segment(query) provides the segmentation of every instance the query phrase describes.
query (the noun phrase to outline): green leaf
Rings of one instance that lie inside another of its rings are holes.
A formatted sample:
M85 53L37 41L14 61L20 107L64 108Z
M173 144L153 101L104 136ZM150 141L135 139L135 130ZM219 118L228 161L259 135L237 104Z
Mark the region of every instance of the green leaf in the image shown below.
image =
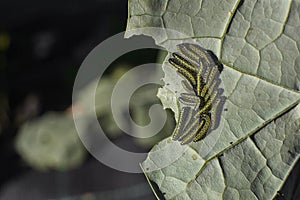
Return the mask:
M220 87L224 89L224 94L227 98L221 118L220 126L201 141L186 146L184 153L177 141L173 141L169 138L160 142L149 153L142 166L147 176L156 183L167 199L272 199L281 188L289 173L299 157L300 149L300 84L300 1L296 0L263 0L259 1L251 0L244 1L232 0L225 1L213 0L129 0L129 16L126 37L141 34L146 34L152 36L157 44L165 48L170 52L176 51L176 45L184 42L197 43L204 48L211 50L218 56L224 67L221 77L222 81ZM164 107L172 109L177 120L179 109L177 98L184 91L180 83L182 79L167 61L168 55L163 66L165 86L157 93ZM139 29L138 28L155 27L173 29L185 35L153 31ZM181 154L168 165L165 163L177 153ZM165 151L170 148L174 151Z

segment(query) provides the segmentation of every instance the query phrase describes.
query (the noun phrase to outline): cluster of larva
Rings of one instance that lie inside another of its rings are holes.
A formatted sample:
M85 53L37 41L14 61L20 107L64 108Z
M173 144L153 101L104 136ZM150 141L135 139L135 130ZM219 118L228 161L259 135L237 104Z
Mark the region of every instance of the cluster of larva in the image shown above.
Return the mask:
M173 133L173 140L177 140L181 141L181 144L186 144L193 141L196 142L202 139L211 131L216 129L219 125L220 121L220 117L225 100L224 95L222 97L223 89L219 87L221 81L220 78L220 74L223 70L223 66L212 52L204 49L197 44L184 43L177 45L178 52L172 54L172 58L169 59L170 64L176 68L178 73L184 78L182 85L186 92L185 93L181 93L178 99L182 104L178 122Z

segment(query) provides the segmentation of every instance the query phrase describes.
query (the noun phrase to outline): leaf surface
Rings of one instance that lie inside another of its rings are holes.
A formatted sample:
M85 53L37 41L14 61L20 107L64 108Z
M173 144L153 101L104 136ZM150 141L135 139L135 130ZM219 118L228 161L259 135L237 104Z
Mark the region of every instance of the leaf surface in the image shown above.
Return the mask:
M220 87L224 89L226 100L221 118L220 126L201 141L185 146L184 151L178 143L168 138L162 141L153 148L142 165L148 177L156 183L167 199L272 199L281 188L289 173L299 157L300 149L300 83L300 1L276 0L247 1L229 0L225 1L211 0L129 0L129 15L126 37L141 34L146 34L152 36L157 44L165 48L171 53L176 51L176 45L185 42L196 43L214 52L225 67L221 75L222 81ZM164 107L172 109L177 121L180 105L177 99L184 90L181 85L182 78L167 61L170 56L168 54L163 66L165 86L159 90L158 95ZM164 32L149 31L143 32L140 28L153 27L164 28ZM183 34L172 34L166 29L173 29ZM166 165L167 160L171 163ZM164 149L173 149L169 151Z

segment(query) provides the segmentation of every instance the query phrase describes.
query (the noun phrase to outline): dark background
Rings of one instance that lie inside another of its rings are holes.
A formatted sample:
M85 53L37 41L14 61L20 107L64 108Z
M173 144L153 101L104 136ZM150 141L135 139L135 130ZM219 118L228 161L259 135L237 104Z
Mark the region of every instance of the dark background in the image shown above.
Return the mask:
M53 171L43 172L36 171L24 163L14 148L14 140L18 130L23 121L19 119L26 107L26 102L30 96L34 96L38 108L35 115L39 116L48 111L62 111L68 108L72 102L72 88L76 73L81 63L90 51L103 40L115 34L125 30L127 19L127 1L121 0L67 0L63 1L57 0L0 0L0 34L4 35L9 38L9 45L4 49L0 50L0 92L8 101L9 106L8 113L8 119L5 124L4 132L0 136L0 199L31 199L59 199L71 196L78 196L78 199L154 199L151 190L142 174L131 174L120 172L105 166L90 156L81 167L64 172ZM145 61L142 56L136 57L142 62L155 61L157 55L153 53ZM122 139L118 142L126 146L128 142L126 138ZM133 58L126 63L134 63ZM136 151L146 151L137 147Z

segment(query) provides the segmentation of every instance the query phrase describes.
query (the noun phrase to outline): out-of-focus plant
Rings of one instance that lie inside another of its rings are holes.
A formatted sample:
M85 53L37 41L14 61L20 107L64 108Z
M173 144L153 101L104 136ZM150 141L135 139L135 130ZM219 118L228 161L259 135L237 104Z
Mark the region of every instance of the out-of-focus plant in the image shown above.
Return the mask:
M111 102L112 92L118 80L128 71L129 67L125 65L120 66L109 75L103 76L99 82L98 86L96 90L95 99L95 111L99 119L99 122L107 136L111 138L115 138L119 137L123 133L117 125L113 117L111 109ZM130 100L129 110L132 118L138 125L142 126L146 126L150 122L149 119L148 114L150 106L154 104L159 104L160 102L156 95L159 86L150 85L148 86L144 86L138 89L137 89ZM133 138L136 144L147 148L152 146L159 141L164 138L165 138L171 134L170 130L174 127L174 121L171 116L171 112L167 111L169 116L167 121L163 129L158 133L154 136L149 138ZM80 109L86 109L85 106L87 102L85 98L87 93L92 92L89 84L82 92L79 96L75 106ZM134 74L129 74L131 81L127 83L135 85L140 77L135 77ZM125 120L124 123L127 123L125 116L124 118L120 118L121 120ZM144 133L134 133L138 136ZM122 98L118 101L124 101ZM87 127L88 125L88 116L87 118ZM159 71L158 70L158 74L163 72Z
M157 86L149 85L142 87L136 91L134 95L132 96L131 101L130 107L132 115L133 120L139 125L141 126L145 126L150 123L149 112L150 107L155 104L160 104L160 101L156 95L158 88ZM159 141L171 135L173 129L175 125L175 121L173 119L173 115L171 111L170 110L166 110L167 115L167 119L165 124L162 130L161 130L153 136L148 138L140 138L136 137L134 140L138 145L149 148L151 147ZM139 136L143 136L143 132L138 132L134 129L131 131L135 131L135 135Z
M20 129L16 139L16 149L23 159L27 163L34 168L41 170L53 169L60 170L66 170L78 166L83 162L86 155L84 148L78 137L71 114L71 108L64 113L47 113L39 118L25 123ZM115 139L123 134L116 124L111 111L111 96L115 85L120 78L128 69L126 65L119 67L110 74L102 77L96 90L95 99L95 111L101 125L108 137ZM148 111L151 105L156 104L160 102L156 95L158 87L149 85L139 88L134 94L130 102L129 107L133 120L140 125L145 125L149 123ZM147 148L152 146L159 141L171 134L170 131L174 125L174 122L169 111L169 116L164 128L159 133L152 137L148 138L134 138L136 144ZM87 103L86 96L91 90L91 85L95 83L88 85L80 92L76 102L72 106L72 112L81 112L86 114L81 116L85 122L87 133L88 134L89 123L90 119L89 111L87 111ZM131 84L135 84L135 81L140 77L131 77ZM138 135L144 133L135 133Z
M50 112L37 119L29 121L22 126L16 138L16 150L29 165L39 170L49 170L47 169L65 170L79 166L84 160L86 156L86 152L77 134L73 120L71 116L61 113Z

